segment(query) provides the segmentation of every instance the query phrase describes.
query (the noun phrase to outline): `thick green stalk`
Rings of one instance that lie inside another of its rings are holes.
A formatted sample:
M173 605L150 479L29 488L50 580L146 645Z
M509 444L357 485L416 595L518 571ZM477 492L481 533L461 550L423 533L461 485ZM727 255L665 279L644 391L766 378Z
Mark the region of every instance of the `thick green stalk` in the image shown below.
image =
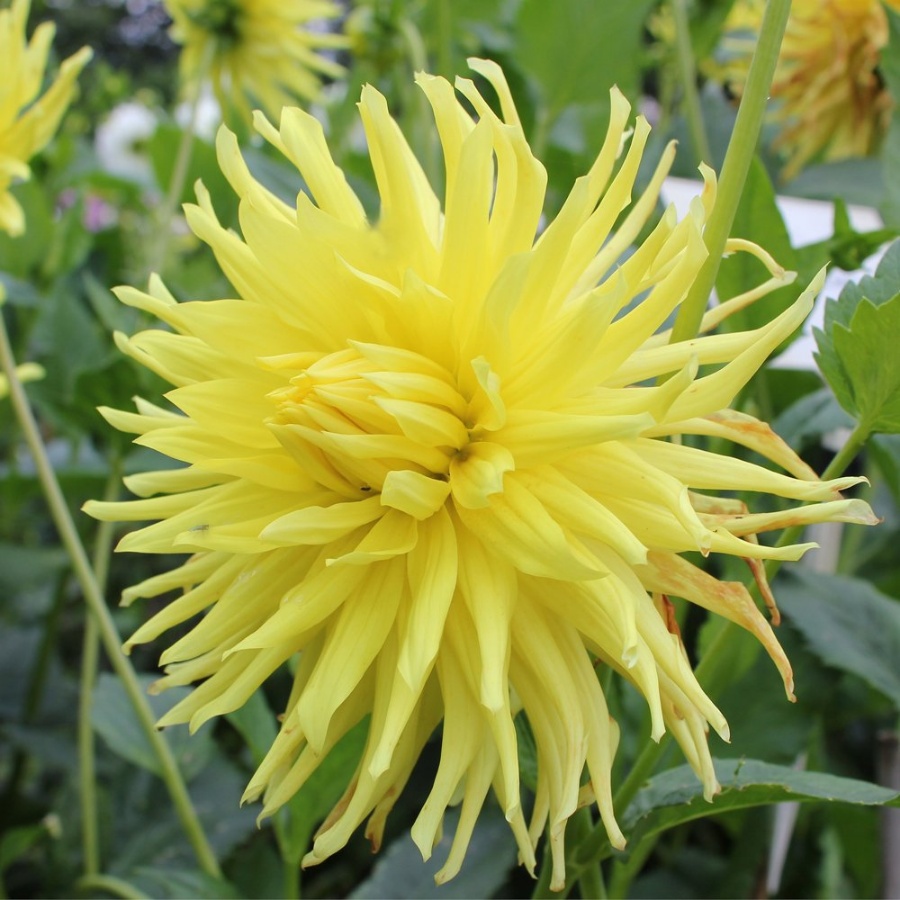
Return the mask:
M202 869L214 877L220 877L218 862L203 830L168 742L155 726L155 718L130 662L121 649L121 639L98 584L44 446L37 424L22 385L16 375L15 364L4 321L0 318L0 364L9 381L10 398L25 439L31 452L43 490L55 524L72 563L73 569L91 613L97 620L100 637L114 670L120 679L141 726L159 761L162 778L169 792L175 809Z
M686 0L672 0L671 5L676 35L676 53L679 77L681 84L684 110L696 162L712 164L712 157L697 86L697 73L690 32Z
M672 342L689 340L696 336L716 280L718 270L755 151L762 124L769 92L790 10L791 0L768 0L756 49L751 63L747 81L723 165L716 202L704 232L704 240L709 254L679 312L672 333Z
M78 721L79 793L81 809L83 864L84 876L88 878L98 875L101 867L94 744L92 721L93 691L96 680L99 657L99 631L96 620L91 612L86 610L82 652Z
M187 97L189 113L188 122L182 133L167 191L159 210L157 228L149 259L148 269L150 274L154 273L163 274L166 265L168 249L174 217L184 190L193 150L193 146L196 135L202 91L206 76L211 66L216 50L215 41L209 41L194 82Z
M97 675L99 655L99 630L94 615L86 609L80 681L78 733L79 763L79 787L82 818L82 839L85 878L93 876L100 872L100 857L94 743L92 720L93 692ZM105 596L113 539L113 522L101 522L97 530L93 560L93 571L99 589ZM104 494L104 500L114 500L118 495L121 470L118 454L111 465Z

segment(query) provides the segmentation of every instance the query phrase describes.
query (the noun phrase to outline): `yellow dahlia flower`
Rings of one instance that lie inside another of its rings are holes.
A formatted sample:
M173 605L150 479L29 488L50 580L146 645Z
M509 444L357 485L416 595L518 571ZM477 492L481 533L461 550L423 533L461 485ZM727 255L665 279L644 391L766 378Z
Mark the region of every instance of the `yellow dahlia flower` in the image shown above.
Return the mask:
M887 126L893 103L878 71L881 53L888 40L888 22L881 0L794 0L770 94L778 103L772 117L783 125L777 143L788 156L784 177L792 177L811 160L818 158L828 161L868 155L876 150ZM737 0L725 28L731 35L727 43L736 56L726 69L733 85L739 93L745 80L765 6L764 0ZM887 5L900 12L900 0L886 0Z
M680 556L683 551L731 554L750 560L798 558L811 544L777 548L756 543L756 533L814 520L872 521L867 504L838 494L858 478L822 482L764 423L726 408L764 359L806 317L815 288L764 328L669 345L659 327L685 297L706 255L702 233L716 195L713 174L682 222L670 208L635 252L626 253L652 214L675 149L668 147L644 195L630 199L650 128L641 117L628 132L629 104L613 90L611 123L599 157L537 240L547 174L529 150L507 83L495 63L470 61L499 96L500 116L467 78L455 83L422 74L417 80L432 106L445 162L446 200L438 199L378 91L364 87L360 107L382 207L373 223L328 151L319 122L299 109L284 110L279 131L258 114L256 128L297 166L309 190L288 206L252 178L229 131L218 134L219 162L240 198L241 236L221 226L203 187L187 215L193 231L211 246L236 291L234 299L177 303L156 278L147 293L122 287L119 299L160 318L169 328L116 337L122 350L172 383L167 408L139 399L136 413L102 409L109 423L186 466L128 477L137 501L87 504L89 514L105 520L159 520L124 537L119 550L191 554L183 565L126 590L123 601L181 593L130 638L129 647L192 621L192 629L164 652L161 688L204 681L160 722L200 724L240 706L285 660L297 659L293 687L276 741L246 790L269 816L291 797L351 726L368 717L368 740L349 789L322 826L304 863L316 864L342 847L363 819L374 846L426 740L443 721L440 766L411 834L426 858L432 853L447 805L462 799L460 822L439 882L456 874L486 795L493 789L530 870L538 836L549 829L555 886L563 883L565 822L591 793L614 845L624 844L611 803L610 771L618 737L594 668L609 665L641 690L649 706L654 740L670 729L711 795L718 789L706 740L708 724L727 739L727 723L692 674L669 598L688 600L745 626L766 646L791 694L791 668L771 629L741 584L720 582ZM523 814L513 717L526 715L538 750L537 792L529 826ZM712 435L756 450L787 473L671 441L671 435ZM718 492L756 491L813 504L756 514ZM591 787L579 790L586 765Z
M298 99L315 100L321 88L321 76L340 77L344 68L318 51L347 46L342 36L309 28L311 20L328 20L340 14L340 7L329 0L163 0L174 22L172 30L173 39L182 44L181 73L186 84L209 78L223 111L234 109L249 121L252 106L258 105L277 121L283 106L295 104Z
M8 189L16 181L26 180L31 176L28 160L50 142L73 96L78 75L91 56L90 48L84 48L63 62L55 80L43 95L39 96L55 28L52 23L43 23L35 31L30 42L26 42L25 31L31 0L13 0L11 8L0 10L0 57L3 61L4 74L0 87L0 228L14 236L22 234L25 227L23 211Z

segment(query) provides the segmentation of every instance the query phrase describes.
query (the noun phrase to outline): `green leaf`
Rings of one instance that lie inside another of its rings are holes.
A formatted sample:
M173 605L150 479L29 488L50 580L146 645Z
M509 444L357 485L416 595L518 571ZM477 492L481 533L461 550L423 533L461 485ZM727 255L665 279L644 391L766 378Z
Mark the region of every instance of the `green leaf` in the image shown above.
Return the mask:
M792 196L829 201L839 198L844 202L877 208L884 199L884 187L881 161L875 158L856 158L831 162L809 165L790 181L788 193Z
M867 451L871 456L883 476L894 499L895 504L900 506L900 435L893 434L876 436L867 443Z
M0 542L0 592L11 598L15 592L21 592L54 579L68 564L68 555L62 546L31 546Z
M832 334L834 349L842 363L852 396L852 405L861 423L867 426L870 432L885 433L900 433L900 358L895 353L897 337L900 333L900 292L891 301L878 306L865 299L859 304L848 328L836 324Z
M832 392L826 387L803 396L784 411L773 424L774 431L798 451L813 440L840 428L852 428L853 421L836 401Z
M93 695L92 724L112 751L121 757L155 774L160 775L159 761L138 719L119 679L109 673L100 673ZM212 730L208 728L191 736L186 726L175 726L164 733L186 778L191 779L203 769L213 752ZM189 688L173 688L159 695L147 697L155 715L158 718L191 692ZM145 691L155 679L149 676L141 676L140 681Z
M217 879L203 872L195 870L188 870L154 866L154 867L137 867L129 876L128 881L136 888L153 898L194 898L198 900L216 900L216 898L236 898L240 896L235 887L223 879Z
M733 237L746 239L764 247L782 267L790 271L798 271L799 262L776 202L775 192L765 168L759 158L754 157L736 214L731 233ZM726 319L722 327L730 332L759 328L769 322L794 302L806 284L799 277L794 283L771 293ZM756 287L769 277L765 267L754 257L747 253L735 253L723 259L715 285L720 298L728 299Z
M41 824L8 829L0 837L0 873L4 872L8 867L23 856L39 841L47 835L47 828Z
M710 804L703 800L701 787L694 772L686 765L665 772L650 779L637 795L623 817L622 824L632 846L638 846L641 840L689 821L729 811L787 801L808 802L839 802L866 805L900 805L900 793L868 782L817 772L800 771L793 768L751 760L715 759L715 770L722 789Z
M263 691L255 691L241 707L227 714L225 718L240 734L251 753L254 765L259 766L272 744L277 734L277 728L274 715L269 707Z
M486 807L478 818L461 871L452 881L440 886L435 885L434 876L447 857L458 822L459 811L455 808L448 811L445 818L443 836L434 849L433 857L423 863L420 852L408 834L394 841L381 856L369 876L349 896L355 900L376 900L380 898L427 898L435 900L457 898L492 897L503 884L516 860L516 846L509 826L499 809L493 804Z
M712 54L719 40L725 22L736 0L698 0L689 8L691 41L694 53L697 59L704 59Z
M845 286L838 299L826 302L823 330L815 330L818 351L816 358L820 369L844 409L859 420L861 426L869 432L895 433L900 431L900 362L895 353L896 335L900 333L900 241L888 249L874 276Z
M900 603L879 592L867 582L859 579L823 574L796 567L779 580L778 593L779 605L794 627L802 633L810 649L827 664L858 676L892 700L900 710L900 671L896 665L900 655Z
M655 0L634 0L628 3L597 2L593 0L556 0L551 12L545 0L523 0L517 19L518 41L515 56L517 64L536 81L548 120L552 123L569 104L590 104L605 100L608 91L615 83L629 97L635 97L640 81L640 65L644 21Z

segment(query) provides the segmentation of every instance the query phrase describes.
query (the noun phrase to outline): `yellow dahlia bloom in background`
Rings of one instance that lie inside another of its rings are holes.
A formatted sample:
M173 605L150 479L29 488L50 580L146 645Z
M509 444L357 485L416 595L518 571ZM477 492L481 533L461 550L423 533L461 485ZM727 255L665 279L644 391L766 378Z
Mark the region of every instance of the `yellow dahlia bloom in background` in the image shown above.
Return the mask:
M332 48L345 47L347 42L342 36L308 27L311 22L332 19L340 14L341 8L330 0L163 0L173 21L172 38L182 45L181 72L184 84L209 79L223 111L233 108L249 121L253 107L259 107L276 120L283 106L296 104L299 99L310 101L318 97L322 76L336 78L343 74L344 68L319 52Z
M43 23L35 31L30 42L26 41L25 30L30 7L30 0L13 0L11 7L0 10L0 59L3 63L3 77L0 81L0 228L13 236L22 234L25 226L23 210L10 191L11 184L30 178L29 159L50 142L73 96L78 75L91 56L91 50L85 47L63 62L56 78L44 94L39 97L55 26L51 23Z
M777 144L789 157L783 174L790 179L810 161L819 158L826 161L865 156L876 150L889 122L893 102L878 71L881 53L888 40L888 22L881 0L794 0L769 96L778 102L772 117L782 125ZM738 93L743 89L765 6L764 0L738 0L726 24L726 46L736 56L726 65L727 76ZM886 4L900 12L900 0L885 0Z
M798 558L811 544L777 549L757 543L754 535L792 523L873 520L865 503L839 496L854 478L823 482L763 423L727 408L733 397L810 310L815 286L765 328L671 344L658 329L686 295L706 255L702 234L716 195L713 175L683 221L670 208L633 253L626 253L651 216L675 150L668 147L644 195L630 199L650 128L640 117L628 131L629 104L614 90L608 136L594 164L537 240L547 173L530 152L503 73L490 61L472 61L499 96L500 117L469 79L455 83L423 74L418 80L433 109L447 171L444 203L436 196L378 91L364 87L360 107L382 207L373 223L332 159L317 120L298 109L285 109L279 131L259 114L255 127L296 165L310 191L288 206L252 178L229 131L218 134L219 162L240 198L241 236L220 226L205 189L187 213L191 227L213 250L235 289L234 298L177 303L157 278L148 293L122 287L118 297L170 326L116 338L122 350L172 383L165 408L139 398L137 413L103 409L107 421L185 467L130 476L126 485L143 500L87 504L89 514L105 520L157 521L124 537L120 551L191 554L183 565L126 590L124 601L180 593L131 637L129 647L191 621L191 630L163 652L160 688L204 682L161 721L194 727L240 706L285 660L297 659L294 684L276 741L245 792L270 815L293 795L346 732L368 715L368 740L350 786L318 833L304 864L316 864L341 848L361 822L377 848L387 817L428 738L442 722L440 766L411 834L426 858L433 850L447 805L462 799L460 822L439 882L457 873L486 794L494 791L530 870L538 836L550 832L555 886L563 883L565 821L592 795L614 845L625 843L612 810L610 773L618 739L594 668L608 665L635 685L649 704L654 740L670 729L711 796L718 789L706 740L708 725L727 738L727 723L696 681L678 633L671 597L693 602L746 627L765 645L792 694L791 669L770 627L741 584L720 582L679 555L686 551L735 555L751 561ZM521 795L513 717L522 710L535 733L538 789L528 825ZM673 435L712 435L756 450L784 472L666 440ZM756 491L811 504L757 514L719 492ZM585 765L591 786L579 790Z

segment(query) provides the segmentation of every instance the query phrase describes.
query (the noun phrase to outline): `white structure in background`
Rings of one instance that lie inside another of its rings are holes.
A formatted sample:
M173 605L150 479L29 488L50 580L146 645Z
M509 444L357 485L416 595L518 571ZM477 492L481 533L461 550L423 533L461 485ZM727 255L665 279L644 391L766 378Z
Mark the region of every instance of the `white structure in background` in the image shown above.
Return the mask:
M202 140L213 143L219 126L222 122L222 116L221 109L208 83L203 86L198 103L194 128L194 134ZM191 115L190 103L182 102L176 108L174 112L175 121L183 129L190 125Z
M822 326L825 298L837 296L848 281L858 281L863 274L873 274L883 250L866 260L862 269L854 272L831 269L812 313L804 324L801 336L772 363L778 368L817 370L813 357L816 346L812 330ZM834 206L831 202L779 196L776 200L786 226L792 245L800 247L826 240L833 235ZM663 186L662 193L664 202L674 204L680 217L687 214L690 200L701 192L703 185L699 181L677 178L667 178ZM850 204L848 211L851 226L859 233L882 228L882 219L875 209Z
M112 175L144 185L151 185L154 181L152 167L144 146L156 130L158 118L155 113L141 103L130 101L116 106L97 129L95 140L95 151L103 169Z

